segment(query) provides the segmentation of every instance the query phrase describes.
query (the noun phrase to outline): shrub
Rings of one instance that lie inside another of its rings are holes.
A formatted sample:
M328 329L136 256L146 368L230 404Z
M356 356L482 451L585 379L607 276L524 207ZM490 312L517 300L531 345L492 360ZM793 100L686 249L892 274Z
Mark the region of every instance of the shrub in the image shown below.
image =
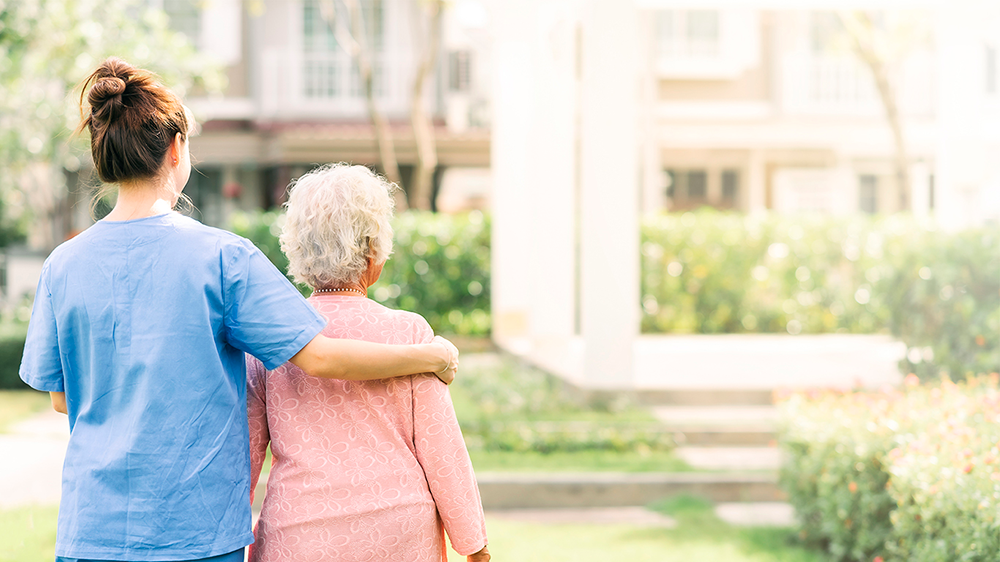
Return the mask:
M488 362L484 357L473 356L464 362L466 374L456 379L453 395L456 401L456 409L466 442L470 450L508 451L546 453L603 450L626 452L670 451L674 445L672 438L648 412L626 403L613 403L610 409L584 407L568 395L561 380L506 358Z
M944 374L956 379L1000 370L1000 228L992 227L947 234L930 229L912 229L892 240L879 289L887 312L888 328L911 348L902 365L903 372L912 372L926 379L935 379Z
M946 380L938 385L919 385L916 375L907 376L907 388L901 391L796 394L781 403L784 421L780 441L788 457L780 478L800 519L802 539L826 549L837 561L869 561L880 555L884 560L934 562L993 562L1000 551L1000 392L996 373L986 377L976 377L960 385Z
M436 332L472 336L487 336L490 331L490 229L488 217L477 211L456 215L449 215L410 211L393 218L394 251L384 268L380 279L369 291L374 299L390 307L413 311L424 316ZM272 211L233 214L232 227L234 232L249 239L282 271L287 271L288 261L281 252L277 238L281 231L283 213ZM309 287L299 286L304 295L310 294Z
M1000 229L996 226L950 234L901 214L883 218L728 214L707 210L694 213L660 215L646 218L642 225L642 330L650 333L728 333L751 332L820 333L867 333L890 332L908 345L909 351L901 369L934 379L943 372L957 378L1000 370Z
M649 333L892 333L909 347L900 369L932 380L943 374L958 378L1000 370L1000 226L951 233L901 214L881 218L863 217L749 215L704 211L646 217L642 223L641 264L642 331ZM466 335L488 335L490 327L490 259L489 218L477 212L455 216L407 211L395 219L396 248L372 294L380 303L422 313L438 332ZM273 211L234 215L234 231L251 239L282 271L288 267L276 240L282 217Z
M490 223L487 216L477 211L455 215L410 211L395 218L393 225L395 232L393 256L386 262L381 279L369 290L374 298L387 306L417 312L424 316L437 333L481 336L490 334Z
M23 353L26 331L26 324L0 325L0 389L25 389L29 387L20 379L18 372Z

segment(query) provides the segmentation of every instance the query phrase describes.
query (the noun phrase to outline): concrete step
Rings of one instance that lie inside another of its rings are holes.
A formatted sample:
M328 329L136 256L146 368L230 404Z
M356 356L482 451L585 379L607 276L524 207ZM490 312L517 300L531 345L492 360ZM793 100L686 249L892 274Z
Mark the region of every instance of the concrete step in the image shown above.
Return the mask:
M782 451L776 447L713 447L681 446L674 451L683 460L692 467L699 470L758 471L777 471L780 467L782 460Z
M715 502L772 502L785 500L774 473L731 472L727 473L483 473L476 475L485 509L564 508L628 506L643 505L680 494L698 495Z
M670 430L674 437L675 443L682 446L687 445L705 447L713 446L720 447L769 447L775 444L775 435L773 431L762 429L756 430L752 428L732 429L709 427L686 427L684 428L674 428Z
M741 427L750 426L755 428L774 429L778 418L777 408L772 405L673 405L669 406L654 406L649 409L658 420L678 426L690 425L701 426L709 425L723 427Z
M707 406L675 405L651 407L652 414L663 424L666 431L672 432L677 444L683 446L746 447L769 447L774 444L776 437L775 432L778 413L774 406L762 405L721 405Z
M625 525L648 528L677 528L677 519L649 509L644 506L626 506L622 507L542 508L491 510L486 511L487 521L496 520L504 520L533 523L540 525ZM723 502L715 505L714 512L720 519L734 526L749 527L790 527L795 524L794 511L787 502Z
M745 406L770 406L773 402L773 393L772 389L750 388L710 388L706 389L694 388L677 388L675 389L643 389L636 391L636 398L641 405L652 406L670 405L681 406L715 406L722 405Z

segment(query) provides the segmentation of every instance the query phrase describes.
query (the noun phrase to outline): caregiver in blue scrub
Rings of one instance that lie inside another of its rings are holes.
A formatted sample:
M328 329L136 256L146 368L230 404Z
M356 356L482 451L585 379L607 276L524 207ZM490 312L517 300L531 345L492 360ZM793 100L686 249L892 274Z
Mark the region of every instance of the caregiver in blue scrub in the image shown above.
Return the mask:
M352 340L331 340L318 335L327 323L249 241L203 224L172 211L191 172L187 137L194 123L178 97L158 83L153 74L113 58L104 62L84 83L81 99L82 128L89 129L94 166L102 181L119 186L116 206L105 218L53 251L42 268L19 374L31 387L51 393L54 407L68 414L71 434L65 459L56 548L56 560L180 561L184 560L243 561L243 548L252 542L249 480L250 476L244 351L273 369L289 360L316 377L363 380L435 371L450 382L457 366L457 351L445 340L417 346L387 346Z

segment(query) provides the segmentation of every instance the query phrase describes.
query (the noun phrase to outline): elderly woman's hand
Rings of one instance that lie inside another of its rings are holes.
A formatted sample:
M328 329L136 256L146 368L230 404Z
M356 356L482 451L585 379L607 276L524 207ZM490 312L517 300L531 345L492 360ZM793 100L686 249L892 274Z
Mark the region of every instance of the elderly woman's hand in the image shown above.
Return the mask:
M467 556L467 562L490 562L491 556L486 545L481 550L471 555Z
M458 357L459 353L457 348L448 340L440 336L435 336L433 342L437 343L443 346L449 356L448 366L441 371L435 373L442 382L449 385L455 378L459 364Z

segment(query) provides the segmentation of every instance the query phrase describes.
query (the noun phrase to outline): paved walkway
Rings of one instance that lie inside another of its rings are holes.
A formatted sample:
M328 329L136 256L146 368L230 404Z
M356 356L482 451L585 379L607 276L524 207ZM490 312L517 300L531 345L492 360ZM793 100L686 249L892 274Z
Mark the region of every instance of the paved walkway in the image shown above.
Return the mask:
M34 504L41 505L58 505L60 498L61 474L68 438L68 424L65 416L50 410L14 425L7 434L0 434L0 450L5 451L8 462L0 463L0 509Z

